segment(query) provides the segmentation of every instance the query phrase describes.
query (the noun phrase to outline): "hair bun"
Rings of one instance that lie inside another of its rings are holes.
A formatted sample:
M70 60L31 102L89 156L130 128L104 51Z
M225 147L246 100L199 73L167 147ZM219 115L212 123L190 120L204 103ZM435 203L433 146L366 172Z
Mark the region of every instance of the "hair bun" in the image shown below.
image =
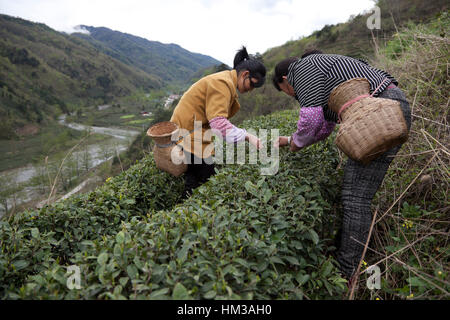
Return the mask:
M235 68L243 61L250 60L250 57L245 46L241 46L243 47L236 53L233 63L233 69L237 69Z

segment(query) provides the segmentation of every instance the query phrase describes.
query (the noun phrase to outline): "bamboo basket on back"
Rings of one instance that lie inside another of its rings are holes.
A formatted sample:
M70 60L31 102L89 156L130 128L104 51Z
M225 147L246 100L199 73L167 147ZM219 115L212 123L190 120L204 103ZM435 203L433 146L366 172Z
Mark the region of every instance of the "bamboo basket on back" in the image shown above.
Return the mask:
M187 165L184 160L184 153L181 147L171 140L177 138L179 130L177 123L166 121L165 122L161 122L154 125L148 129L147 134L149 136L155 141L155 145L153 149L153 154L157 168L169 173L177 177L187 171Z
M391 148L407 141L408 137L408 130L399 101L381 98L375 98L369 95L370 89L370 85L367 79L360 78L356 78L347 81L334 88L331 93L328 102L329 107L340 116L341 122L336 138L336 143L340 150L354 160L367 164Z

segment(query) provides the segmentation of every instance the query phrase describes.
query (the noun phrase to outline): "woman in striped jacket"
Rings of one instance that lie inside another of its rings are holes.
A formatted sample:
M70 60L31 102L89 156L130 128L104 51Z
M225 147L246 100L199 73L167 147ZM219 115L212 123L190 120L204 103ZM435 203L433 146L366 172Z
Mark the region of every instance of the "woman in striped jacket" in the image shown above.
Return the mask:
M335 54L324 54L316 49L305 53L301 58L287 58L276 65L273 80L274 87L295 98L300 104L300 114L296 131L289 137L281 137L275 142L275 146L289 146L291 151L297 151L328 137L334 129L338 119L337 114L328 108L327 102L332 89L341 83L354 78L366 78L370 84L370 91L375 96L399 101L409 130L411 123L411 110L404 94L397 86L398 82L388 73L371 66L365 61ZM345 277L352 281L359 263L368 235L372 219L371 202L381 184L391 162L401 146L397 146L389 150L366 166L349 158L345 166L342 193L342 201L344 212L340 243L336 258Z

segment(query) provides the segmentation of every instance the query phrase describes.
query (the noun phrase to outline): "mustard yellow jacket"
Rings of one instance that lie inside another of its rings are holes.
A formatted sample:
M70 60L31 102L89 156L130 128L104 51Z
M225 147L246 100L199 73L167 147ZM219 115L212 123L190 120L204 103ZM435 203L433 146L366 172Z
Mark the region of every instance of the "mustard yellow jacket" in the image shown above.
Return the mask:
M202 78L195 83L185 92L174 110L173 114L170 121L177 123L180 128L185 129L184 138L180 142L185 150L192 153L201 158L205 158L213 154L213 144L210 135L204 135L206 130L210 129L209 121L216 117L224 117L228 119L235 115L240 108L237 91L237 74L236 70L215 73ZM194 132L194 121L201 122L201 131L198 125Z

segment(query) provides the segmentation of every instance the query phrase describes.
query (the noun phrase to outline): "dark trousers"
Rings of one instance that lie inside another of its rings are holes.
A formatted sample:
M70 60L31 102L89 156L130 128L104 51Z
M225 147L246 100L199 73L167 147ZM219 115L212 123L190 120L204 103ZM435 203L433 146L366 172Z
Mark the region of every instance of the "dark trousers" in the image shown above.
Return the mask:
M368 164L364 165L349 158L344 169L344 175L342 191L342 201L344 212L340 247L337 253L337 260L340 264L341 270L348 279L352 276L358 267L367 238L372 220L371 202L382 182L391 162L401 146L396 146ZM411 125L411 111L405 96L401 90L397 88L391 88L384 91L379 97L384 98L391 99L399 101L409 130Z
M214 164L209 157L207 160L199 158L192 154L185 151L185 158L191 161L188 164L188 168L184 175L185 179L185 187L182 198L184 199L190 196L195 188L206 182L211 176L215 174Z

